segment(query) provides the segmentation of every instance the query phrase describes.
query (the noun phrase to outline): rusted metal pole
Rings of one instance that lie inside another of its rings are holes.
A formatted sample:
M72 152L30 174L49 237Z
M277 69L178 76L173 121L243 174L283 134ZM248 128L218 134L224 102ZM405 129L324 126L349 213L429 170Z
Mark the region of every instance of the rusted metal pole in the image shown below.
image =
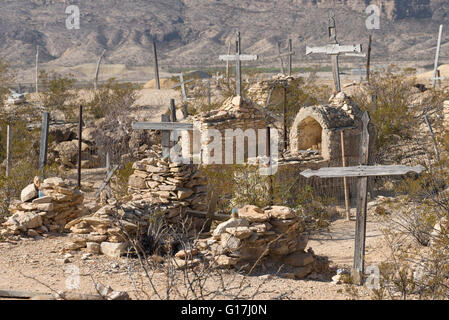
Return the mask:
M343 177L344 181L345 204L346 212L346 220L349 221L350 221L350 215L349 194L347 182L347 177ZM342 166L345 167L346 167L345 155L345 149L344 134L344 130L343 130L340 132L341 136L341 146L342 162Z

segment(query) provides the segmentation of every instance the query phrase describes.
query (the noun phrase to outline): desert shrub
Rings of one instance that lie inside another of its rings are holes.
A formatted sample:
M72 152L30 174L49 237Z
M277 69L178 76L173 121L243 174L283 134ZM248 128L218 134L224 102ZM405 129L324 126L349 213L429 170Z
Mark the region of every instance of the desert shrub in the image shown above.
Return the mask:
M9 85L13 82L14 76L11 70L7 61L2 58L0 58L0 109L3 110L5 99L9 93L9 88L8 90Z
M384 147L394 142L393 137L398 136L404 139L409 139L413 136L415 125L413 110L410 107L412 101L415 82L415 78L411 77L409 73L405 72L399 72L393 65L383 72L377 72L372 75L368 86L353 95L353 99L363 111L369 111L371 118L377 129L375 140L377 150L381 150Z
M99 119L104 117L109 118L117 117L128 112L136 100L136 94L134 86L132 83L119 83L113 78L111 78L95 92L94 98L87 105L89 112L93 114L95 118Z
M298 188L298 175L286 168L280 169L274 176L268 176L260 175L258 166L250 165L228 165L226 166L221 166L218 170L217 166L203 166L201 169L202 174L207 178L209 188L220 195L220 200L218 203L218 209L230 213L233 207L241 207L245 205L255 205L262 208L272 205L279 205L293 207L303 218L307 225L307 230L313 230L326 228L330 225L331 211L327 209L335 203L334 199L323 195L318 195L312 187L305 185ZM270 195L270 182L272 187L272 198Z
M74 121L76 117L76 105L73 103L77 93L74 90L75 79L70 76L65 77L53 71L49 73L41 69L39 76L40 87L39 88L40 100L44 107L50 111L55 111L57 110L62 111L65 117L66 121Z
M122 168L117 169L112 179L111 187L114 197L120 201L129 200L128 187L128 181L133 172L132 168L133 164L131 161Z

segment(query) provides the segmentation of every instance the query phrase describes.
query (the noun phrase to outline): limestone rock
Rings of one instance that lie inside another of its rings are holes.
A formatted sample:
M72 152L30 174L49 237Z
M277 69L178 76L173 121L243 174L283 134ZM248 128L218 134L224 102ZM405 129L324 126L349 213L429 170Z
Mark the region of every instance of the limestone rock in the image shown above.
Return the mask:
M127 245L124 242L120 243L102 242L101 245L100 249L101 253L108 256L112 258L119 258L122 253L124 253Z
M249 224L247 220L243 219L236 219L232 218L218 225L215 229L213 233L213 236L216 237L220 237L222 233L224 233L227 228L234 227L244 226L245 227L249 226Z
M18 228L23 231L25 231L29 229L34 229L40 227L42 224L42 219L40 215L30 212L17 212L11 217L16 223L17 221Z
M282 260L286 264L297 267L303 267L307 265L311 264L314 262L314 258L312 254L304 252L305 251L298 251L289 255Z
M238 263L238 259L236 258L229 257L225 255L221 255L217 257L216 257L215 261L218 266L223 267L231 267L237 264Z
M237 250L240 248L241 244L241 240L238 238L228 233L222 233L221 236L221 245L224 250L227 250L232 252Z
M272 206L265 210L265 213L273 219L282 220L291 219L295 218L294 211L294 210L288 207L282 206Z
M239 239L245 239L250 237L253 233L253 231L248 227L229 227L231 228L226 228L226 232L234 236Z
M269 217L263 210L256 206L252 205L247 205L242 208L239 209L238 213L239 217L246 220L250 223L257 222L264 222L268 221Z
M87 242L86 245L87 252L94 254L99 254L100 252L100 244L99 244L95 242Z
M24 202L30 201L38 196L38 192L35 187L34 184L30 184L22 190L21 195L21 201Z

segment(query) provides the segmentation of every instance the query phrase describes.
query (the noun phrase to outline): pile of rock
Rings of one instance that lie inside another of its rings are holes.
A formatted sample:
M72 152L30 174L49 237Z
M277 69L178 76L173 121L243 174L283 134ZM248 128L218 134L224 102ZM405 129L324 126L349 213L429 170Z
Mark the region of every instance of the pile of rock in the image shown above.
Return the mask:
M133 201L141 201L156 207L158 211L163 212L167 222L172 223L178 222L188 209L199 211L204 211L208 209L205 204L207 192L207 187L205 178L201 176L196 166L170 162L157 154L152 154L154 155L134 163L133 167L134 171L128 180L129 192L132 196Z
M84 197L83 193L78 190L68 181L57 177L53 177L44 180L40 187L43 196L38 197L38 191L33 183L22 190L21 197L21 201L18 200L11 203L9 210L12 214L4 224L5 229L1 231L2 235L17 235L26 233L30 236L35 236L49 231L54 232L62 232L66 224L75 219L88 213L88 209L84 207L83 203Z
M126 250L128 238L124 234L124 229L129 235L134 235L139 231L144 231L150 220L156 215L162 216L168 224L174 224L184 218L187 210L204 211L207 191L205 178L201 178L196 166L172 163L162 160L156 149L151 151L152 156L134 163L133 168L134 170L128 181L129 192L132 196L132 200L119 206L115 200L109 200L109 203L93 213L70 222L64 227L71 231L66 249L75 250L86 248L88 252L97 254L101 253L113 257L118 257ZM199 223L203 224L205 219L199 219Z
M281 206L273 206L262 209L252 205L248 205L238 210L238 216L233 216L229 220L218 225L213 232L212 238L199 240L196 245L198 249L204 256L213 256L216 263L222 267L235 267L260 261L278 263L287 266L285 276L298 279L303 278L319 268L316 264L317 260L313 252L305 252L309 237L304 231L304 224L301 218L297 216L293 209Z
M120 206L113 200L110 200L109 203L90 215L84 216L74 220L65 225L65 228L71 232L65 248L68 250L78 250L84 248L90 253L97 254L102 253L111 257L118 257L125 251L127 244L127 240L124 231L131 235L135 234L138 229L144 230L152 216L148 203L144 203L141 201L130 202Z
M248 90L248 97L256 103L261 106L265 106L269 97L271 102L274 105L283 103L283 98L284 92L283 88L287 82L288 84L295 79L287 75L282 74L278 74L269 79L260 81L251 86Z

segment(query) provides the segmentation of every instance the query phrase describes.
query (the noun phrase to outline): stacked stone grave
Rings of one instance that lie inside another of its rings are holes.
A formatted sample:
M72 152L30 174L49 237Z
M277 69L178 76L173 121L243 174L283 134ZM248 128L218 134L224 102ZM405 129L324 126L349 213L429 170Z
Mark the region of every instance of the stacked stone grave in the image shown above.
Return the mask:
M321 268L316 257L311 250L305 251L308 241L308 235L304 231L304 222L291 208L280 206L274 206L263 209L248 204L238 211L238 217L233 217L217 226L213 232L212 238L199 240L196 246L203 256L212 256L214 261L221 267L239 267L245 264L252 266L257 261L268 262L285 265L285 276L298 279L303 278L315 271L319 272Z
M174 224L185 218L187 210L203 211L206 207L205 203L207 190L204 179L200 175L196 167L192 165L170 163L168 160L162 160L159 152L153 150L150 157L134 163L133 172L128 181L129 193L133 199L125 204L119 204L114 200L110 200L108 204L104 206L94 213L80 218L69 223L65 226L71 233L65 249L74 250L85 248L91 253L101 253L113 257L119 257L126 249L128 238L124 231L131 236L137 235L137 233L146 231L149 222L155 215L162 216L168 224ZM194 225L198 225L198 231L205 220L194 218Z
M26 233L30 236L35 236L49 231L54 232L62 232L66 224L75 219L88 213L88 209L84 207L83 203L84 197L83 193L78 190L69 181L56 177L52 177L44 180L40 187L43 194L44 195L38 198L38 191L32 183L24 189L21 194L21 200L13 201L8 209L12 214L3 225L6 228L2 230L2 235L17 235Z
M129 192L132 196L133 201L142 201L158 207L164 214L169 223L175 223L183 216L188 209L199 211L205 211L207 208L205 204L207 191L207 187L205 178L201 177L200 173L195 165L176 163L171 162L167 159L163 159L160 155L157 154L134 163L133 167L134 171L129 180Z

